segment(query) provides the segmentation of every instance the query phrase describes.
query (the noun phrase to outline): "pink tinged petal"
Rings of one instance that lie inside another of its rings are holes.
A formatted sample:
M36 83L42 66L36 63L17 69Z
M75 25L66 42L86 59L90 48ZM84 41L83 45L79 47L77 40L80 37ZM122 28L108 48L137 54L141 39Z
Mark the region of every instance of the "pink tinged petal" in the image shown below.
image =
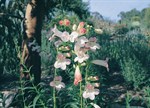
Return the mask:
M62 89L60 88L65 88L65 84L63 82L59 82L61 83L57 85L56 88L58 90Z
M54 64L54 65L55 68L59 68L60 66L57 60Z
M107 60L93 60L92 63L98 65L103 66L107 68L107 71L109 71Z
M60 91L61 89L61 88L57 86L56 88L55 86L56 90Z
M94 51L97 49L100 49L100 45L94 42L88 42L85 46L85 47L89 48Z
M96 43L95 42L91 48L92 49L100 49L100 45Z
M61 37L60 37L63 42L66 42L70 40L70 36L68 32L67 33L66 31L62 33Z
M54 79L54 81L60 81L61 82L62 81L62 77L60 76L56 76Z
M74 60L74 62L77 62L78 61L78 57L77 56Z
M75 52L77 56L74 60L76 62L77 60L80 64L81 63L89 58L89 55L87 54L85 54L84 49L83 51L79 51Z
M62 32L58 30L56 24L55 27L51 30L55 33L53 34L59 37L62 35Z
M83 93L83 98L86 98L84 99L88 98L88 94L85 90Z
M90 40L88 41L93 42L97 42L97 38L96 37L92 37L88 39Z
M65 88L65 85L62 81L61 84L62 88Z
M62 62L60 62L56 61L54 65L55 68L62 68L64 66Z
M83 63L84 59L80 58L82 59L78 58L78 62L81 63Z
M62 64L60 68L63 70L67 69L66 68L66 64Z
M55 47L57 47L57 48L63 43L61 42L63 41L59 40L54 43Z
M60 61L64 60L66 58L63 54L59 53L57 56L57 60Z
M50 81L50 86L54 87L55 85L54 81L52 81L51 83Z
M75 53L79 53L77 52L80 51L80 46L77 44L75 44L74 49Z
M66 65L70 65L71 61L70 59L66 59Z
M99 89L94 89L94 94L97 95L99 94Z
M84 36L77 39L77 45L78 43L80 47L81 46L85 45L86 42L88 42L88 39Z
M76 41L74 40L80 35L76 32L72 32L70 36L70 41L72 42Z
M93 99L94 101L95 97L94 93L89 93L89 97L92 101Z
M66 70L66 65L65 65L61 67L62 70Z
M89 83L89 84L86 85L86 90L93 90L94 88L94 86L93 85Z

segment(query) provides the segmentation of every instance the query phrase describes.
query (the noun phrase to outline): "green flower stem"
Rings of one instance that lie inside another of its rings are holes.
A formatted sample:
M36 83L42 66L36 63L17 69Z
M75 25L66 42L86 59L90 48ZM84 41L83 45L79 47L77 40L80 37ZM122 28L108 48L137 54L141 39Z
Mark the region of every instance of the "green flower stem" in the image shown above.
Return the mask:
M88 64L85 70L86 71L85 74L85 83L87 83L88 71Z
M21 90L23 102L24 107L26 107L25 100L24 95L23 97L24 92L23 88L23 84L22 84L23 82L20 77Z
M87 84L88 80L87 82L88 76L88 71L89 65L88 63L85 69L85 84ZM86 99L83 104L85 104L83 105L87 107L87 103L86 101L85 103Z
M83 104L82 91L82 82L80 82L80 108L83 108Z
M56 99L55 92L55 88L53 88L53 102L54 108L56 108Z
M54 108L56 108L56 91L54 87L53 89L53 104ZM56 69L55 67L54 77L55 79L56 73Z

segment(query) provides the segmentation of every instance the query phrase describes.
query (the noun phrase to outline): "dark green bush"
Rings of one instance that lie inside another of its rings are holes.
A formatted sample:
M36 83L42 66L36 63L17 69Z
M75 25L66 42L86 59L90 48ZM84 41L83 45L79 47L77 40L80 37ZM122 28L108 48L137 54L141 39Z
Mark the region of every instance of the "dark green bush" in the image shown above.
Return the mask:
M129 59L125 59L122 64L121 66L122 70L122 74L124 77L125 81L129 84L133 85L134 88L140 88L141 86L146 84L147 83L147 79L146 81L148 74L147 76L147 72L142 66L142 65L139 60L135 58L136 59L127 58Z
M148 44L149 39L145 36L136 31L129 31L129 32L121 37L117 38L117 37L112 40L110 34L105 33L100 36L97 36L100 44L102 46L98 53L92 56L96 57L94 58L98 58L105 59L106 57L110 58L109 63L110 71L110 75L114 73L115 72L119 72L123 77L128 85L135 87L133 88L143 87L149 85L149 79L148 79L150 75L148 74L150 67L150 58L149 54L150 52L150 48ZM109 79L108 74L104 74L104 76L109 82Z

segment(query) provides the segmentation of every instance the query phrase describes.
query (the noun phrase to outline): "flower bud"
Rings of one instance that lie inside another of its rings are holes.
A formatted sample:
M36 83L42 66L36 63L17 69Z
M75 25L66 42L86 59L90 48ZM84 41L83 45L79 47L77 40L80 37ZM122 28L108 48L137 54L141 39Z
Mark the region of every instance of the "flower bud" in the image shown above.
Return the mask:
M95 29L95 32L98 34L102 34L103 33L102 29Z
M89 25L85 26L88 28L91 26Z
M84 22L80 22L79 25L82 29L83 28L85 24Z
M93 83L94 87L100 87L100 83L94 83L94 85Z
M59 50L64 51L69 51L70 49L70 47L68 46L62 46L58 48Z
M64 19L64 24L65 26L69 26L70 25L70 21L68 19Z
M63 54L67 57L71 57L71 54L69 53L65 53Z
M75 23L72 28L74 31L77 29L77 25Z
M64 22L61 20L59 21L59 25L63 25Z
M80 35L82 35L86 33L86 29L85 28L81 28L79 31Z
M82 29L84 26L84 22L80 22L78 26L77 31L81 31L79 30Z
M82 66L86 66L86 63L84 62L80 65Z
M87 80L94 81L100 80L99 79L99 77L97 76L91 76L87 78Z

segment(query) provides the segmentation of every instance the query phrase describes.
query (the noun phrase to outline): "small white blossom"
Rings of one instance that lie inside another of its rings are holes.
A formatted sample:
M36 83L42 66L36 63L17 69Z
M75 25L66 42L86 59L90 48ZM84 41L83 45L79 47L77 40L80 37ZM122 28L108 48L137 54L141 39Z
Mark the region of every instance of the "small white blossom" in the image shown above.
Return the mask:
M87 85L84 92L83 93L83 97L85 98L89 98L90 100L94 100L95 99L95 95L98 95L99 93L99 89L95 89L93 85L89 84L87 84Z
M65 88L65 84L62 82L60 81L62 81L62 77L60 76L56 76L52 82L50 82L50 86L54 87L58 90L62 89L60 88Z
M68 42L70 40L70 36L68 32L64 31L61 35L62 36L59 36L63 42Z
M81 36L83 37L79 37L77 40L77 43L75 44L77 44L81 47L83 47L84 46L87 41L88 43L88 39L84 36Z
M56 36L60 38L63 42L68 42L70 40L70 36L68 32L66 31L62 32L58 30L56 26L52 29L52 30L54 34L53 35L53 36L48 39L51 40Z
M70 36L70 42L74 42L77 37L79 36L78 32L75 31L71 33Z
M77 60L80 64L81 63L87 60L88 58L89 60L89 56L90 55L86 54L87 50L83 48L79 48L81 47L77 44L75 44L74 50L76 55L78 56L76 57L75 57L74 61L77 62Z
M55 68L62 68L60 69L65 70L66 69L66 65L69 65L71 63L70 59L66 59L66 58L63 54L59 53L57 56L57 60L54 65Z
M98 40L94 37L93 37L88 40L90 41L86 43L85 47L89 48L93 51L97 50L95 49L100 49L100 45L96 43L97 41Z

